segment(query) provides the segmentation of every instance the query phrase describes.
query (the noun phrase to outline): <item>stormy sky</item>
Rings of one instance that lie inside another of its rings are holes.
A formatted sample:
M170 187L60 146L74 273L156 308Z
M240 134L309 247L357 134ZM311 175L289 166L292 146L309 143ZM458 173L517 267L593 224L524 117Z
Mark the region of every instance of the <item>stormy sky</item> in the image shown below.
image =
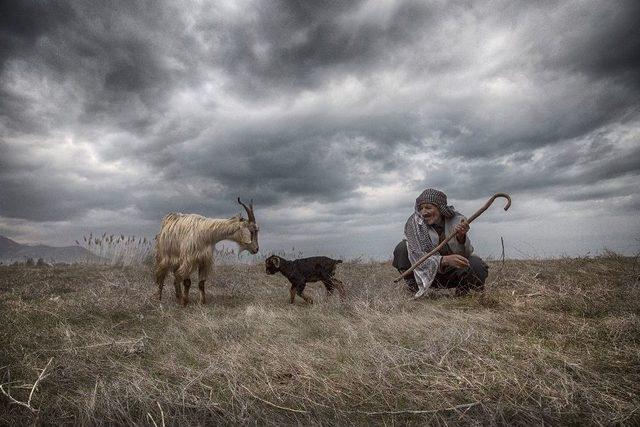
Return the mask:
M472 224L471 237L478 255L499 257L501 235L509 257L538 257L593 254L607 248L631 254L640 248L640 2L635 1L315 1L18 1L0 2L0 234L21 242L68 245L86 233L121 233L153 237L163 216L170 211L191 212L226 218L242 211L235 198L253 199L261 233L261 252L280 250L347 257L388 259L421 190L431 186L445 191L456 209L469 216L497 191L510 193L514 202L506 214L500 201Z

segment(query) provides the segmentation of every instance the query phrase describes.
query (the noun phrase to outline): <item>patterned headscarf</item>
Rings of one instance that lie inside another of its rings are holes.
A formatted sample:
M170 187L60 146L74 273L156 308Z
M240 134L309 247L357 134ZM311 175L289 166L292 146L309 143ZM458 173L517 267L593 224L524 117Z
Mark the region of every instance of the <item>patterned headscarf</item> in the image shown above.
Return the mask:
M436 206L444 218L452 218L456 213L454 206L447 206L447 196L441 191L429 188L421 193L416 200L413 215L407 221L405 225L405 235L409 250L425 253L429 252L435 248L438 242L434 244L428 234L429 225L424 220L419 212L420 205L424 203L430 203Z
M415 211L418 212L421 204L428 203L435 205L443 216L446 218L451 218L455 215L455 211L453 206L447 206L447 198L446 194L436 189L428 188L421 193L416 199L415 206Z

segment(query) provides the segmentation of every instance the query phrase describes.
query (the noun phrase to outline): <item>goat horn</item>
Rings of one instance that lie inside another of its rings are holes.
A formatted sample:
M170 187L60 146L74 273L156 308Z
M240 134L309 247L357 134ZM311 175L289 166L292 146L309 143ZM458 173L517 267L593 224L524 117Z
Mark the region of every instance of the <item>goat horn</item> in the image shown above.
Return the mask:
M238 197L238 203L242 205L245 209L247 213L249 222L251 222L255 223L255 217L253 211L252 198L250 204L250 208L248 208L245 204L241 202L240 197Z
M456 235L456 231L452 231L438 246L428 253L424 255L413 264L408 270L404 271L401 275L394 279L394 282L397 282L410 274L429 257L436 253L450 240ZM465 222L470 223L474 220L490 207L497 197L502 197L506 198L507 202L504 208L505 212L511 205L511 199L509 195L505 193L495 193L484 205L469 218Z

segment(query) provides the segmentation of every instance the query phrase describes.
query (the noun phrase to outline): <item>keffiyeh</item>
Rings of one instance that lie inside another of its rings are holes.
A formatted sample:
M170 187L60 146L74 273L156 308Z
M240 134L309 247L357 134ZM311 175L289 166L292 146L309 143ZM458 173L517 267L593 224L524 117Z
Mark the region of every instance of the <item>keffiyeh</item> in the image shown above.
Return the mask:
M406 222L404 232L407 243L408 254L410 262L413 264L421 257L432 250L437 246L438 242L433 242L429 234L429 230L433 228L427 224L419 213L419 207L424 203L429 203L436 206L444 218L452 218L457 213L452 206L447 206L447 197L443 192L429 188L424 191L416 200L413 213ZM434 254L414 270L418 280L420 288L419 294L423 294L431 285L436 276L440 265L441 255Z

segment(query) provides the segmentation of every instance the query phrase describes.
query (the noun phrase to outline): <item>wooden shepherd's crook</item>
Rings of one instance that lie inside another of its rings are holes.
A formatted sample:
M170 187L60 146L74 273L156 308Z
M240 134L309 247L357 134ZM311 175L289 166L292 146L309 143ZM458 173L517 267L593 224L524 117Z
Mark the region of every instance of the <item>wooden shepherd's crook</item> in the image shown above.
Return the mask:
M454 230L435 248L431 251L423 256L407 270L402 273L402 274L393 280L397 282L412 273L414 269L424 262L428 258L439 251L444 245L456 235L456 231ZM470 223L483 213L484 211L488 209L497 197L503 197L507 199L507 203L504 208L505 211L508 210L511 204L511 199L509 195L505 193L496 193L486 202L484 206L474 213L471 217L466 220L467 223Z

